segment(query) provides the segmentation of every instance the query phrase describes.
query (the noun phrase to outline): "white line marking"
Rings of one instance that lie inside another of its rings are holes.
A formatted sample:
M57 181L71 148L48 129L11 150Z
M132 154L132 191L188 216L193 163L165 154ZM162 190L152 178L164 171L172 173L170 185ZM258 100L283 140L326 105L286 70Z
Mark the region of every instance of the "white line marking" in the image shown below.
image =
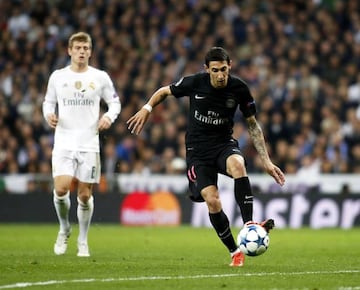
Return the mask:
M360 273L360 270L342 270L340 271L319 271L299 272L283 273L279 272L263 273L244 273L224 274L204 275L182 276L146 276L134 277L112 278L97 279L93 278L85 279L63 280L52 280L40 282L21 282L13 284L5 285L0 286L0 289L8 289L23 288L35 286L39 286L59 284L78 283L103 282L110 282L133 281L138 281L161 280L179 280L196 279L215 278L219 278L243 276L273 276L277 275L282 276L309 275L314 275L339 274L347 274ZM338 289L360 289L360 285L355 287L342 287Z

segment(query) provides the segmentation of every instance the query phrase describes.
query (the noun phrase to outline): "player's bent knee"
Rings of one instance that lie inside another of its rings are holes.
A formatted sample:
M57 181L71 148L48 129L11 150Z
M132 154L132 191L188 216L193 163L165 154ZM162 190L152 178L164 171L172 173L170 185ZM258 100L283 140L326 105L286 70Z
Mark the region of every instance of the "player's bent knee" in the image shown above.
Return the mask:
M78 194L78 199L84 203L87 203L89 199L90 199L92 195L90 191L79 191Z
M245 161L243 157L239 155L232 155L234 156L230 156L227 161L227 173L236 178L247 175L246 170Z
M215 197L212 197L205 199L207 205L210 212L217 212L221 210L222 206L220 201L219 198Z
M55 192L57 196L61 197L66 195L69 191L69 188L63 187L58 187L54 189Z

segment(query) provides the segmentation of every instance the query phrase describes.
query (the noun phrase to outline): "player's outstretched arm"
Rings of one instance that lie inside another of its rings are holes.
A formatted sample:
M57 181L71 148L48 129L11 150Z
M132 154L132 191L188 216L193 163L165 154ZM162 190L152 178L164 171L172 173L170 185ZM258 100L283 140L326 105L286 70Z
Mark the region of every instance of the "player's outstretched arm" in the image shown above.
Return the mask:
M256 116L252 116L246 119L246 121L248 126L248 130L249 134L258 153L263 163L265 169L268 174L272 176L279 185L284 185L285 181L285 176L281 169L275 165L271 161L267 150L265 141L264 136L262 130L255 117Z
M163 101L167 96L171 95L171 91L169 86L164 86L159 89L154 93L146 104L135 114L127 120L128 128L132 134L136 134L137 135L140 133L149 117L151 112L153 108Z

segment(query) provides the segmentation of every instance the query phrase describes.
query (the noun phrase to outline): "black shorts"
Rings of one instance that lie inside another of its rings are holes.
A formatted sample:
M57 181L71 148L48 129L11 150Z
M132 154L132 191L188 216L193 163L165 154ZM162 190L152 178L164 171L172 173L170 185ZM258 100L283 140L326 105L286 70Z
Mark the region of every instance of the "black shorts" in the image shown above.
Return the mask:
M234 154L243 155L238 147L238 143L234 138L225 143L206 146L206 148L192 147L191 146L187 147L186 155L187 167L187 177L189 182L190 196L190 200L197 202L204 202L204 200L200 193L202 189L210 185L214 185L217 186L218 174L219 173L229 176L226 171L226 161L229 156Z

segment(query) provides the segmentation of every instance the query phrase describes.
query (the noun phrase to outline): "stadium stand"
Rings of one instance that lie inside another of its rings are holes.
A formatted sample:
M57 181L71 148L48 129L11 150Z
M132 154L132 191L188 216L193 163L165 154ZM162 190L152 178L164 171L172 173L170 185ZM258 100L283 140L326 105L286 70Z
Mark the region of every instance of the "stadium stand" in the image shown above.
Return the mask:
M104 177L117 173L178 173L182 168L172 168L173 160L184 159L183 139L186 126L187 103L170 99L156 109L141 136L133 136L128 132L125 122L138 109L157 87L177 80L181 75L194 73L202 69L204 51L215 45L224 46L233 58L233 72L241 76L249 85L258 105L258 119L271 146L269 150L274 161L288 174L339 173L360 173L360 167L360 27L360 2L355 0L260 1L152 0L147 1L117 0L100 1L92 0L61 1L53 0L0 1L0 174L27 174L31 173L50 174L52 134L42 117L41 108L49 72L68 64L66 39L72 32L81 30L91 33L94 43L91 64L109 72L120 95L123 108L119 118L111 130L101 136ZM236 119L234 134L248 158L249 173L262 173L262 167L248 139L240 114Z

